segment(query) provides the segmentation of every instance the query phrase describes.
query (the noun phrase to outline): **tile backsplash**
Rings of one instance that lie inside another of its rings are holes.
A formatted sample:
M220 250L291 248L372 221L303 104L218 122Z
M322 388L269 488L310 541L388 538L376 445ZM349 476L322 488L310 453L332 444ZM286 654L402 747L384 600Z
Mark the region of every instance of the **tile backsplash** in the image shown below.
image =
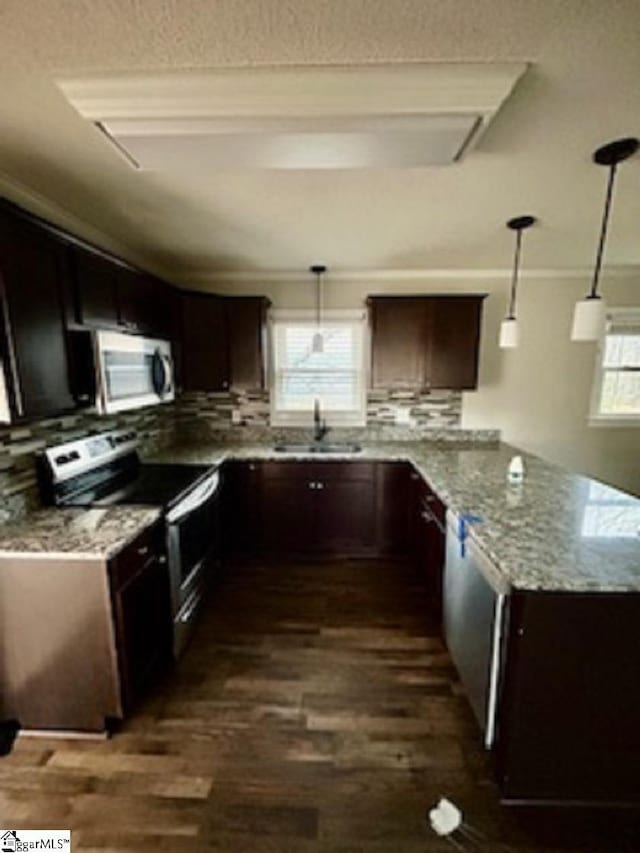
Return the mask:
M424 441L458 443L499 441L499 430L468 430L460 428L461 410L461 393L448 391L423 394L375 391L369 394L366 427L332 427L329 421L331 441L353 441L361 443L385 441ZM311 422L307 427L271 427L269 398L266 392L232 393L215 393L195 392L182 395L176 407L177 432L182 442L205 442L217 441L248 444L269 442L284 443L309 442L312 438Z
M429 429L459 429L461 418L462 393L458 391L437 391L429 393L406 391L376 391L368 392L367 403L367 427L389 426L420 430ZM178 405L178 413L183 422L189 419L203 420L210 428L225 428L235 426L269 426L270 406L268 392L218 393L193 392L182 395Z
M119 428L132 427L138 432L143 452L152 453L164 449L174 441L176 424L174 403L121 413L113 416L99 416L94 412L76 413L32 421L25 425L0 427L0 522L17 517L39 504L36 474L36 453L46 447L59 444L91 434Z
M138 431L142 456L152 455L174 444L198 441L259 442L311 440L309 428L273 429L269 423L270 410L268 392L227 393L201 393L183 394L175 403L126 412L112 416L100 416L90 411L37 420L21 425L0 427L0 523L18 517L39 505L36 471L36 455L39 450L87 435L117 428L132 427ZM367 409L367 426L362 428L336 428L331 431L332 439L339 441L404 441L408 440L455 441L498 441L499 433L487 430L470 431L460 429L461 392L434 392L430 394L376 391L369 394Z

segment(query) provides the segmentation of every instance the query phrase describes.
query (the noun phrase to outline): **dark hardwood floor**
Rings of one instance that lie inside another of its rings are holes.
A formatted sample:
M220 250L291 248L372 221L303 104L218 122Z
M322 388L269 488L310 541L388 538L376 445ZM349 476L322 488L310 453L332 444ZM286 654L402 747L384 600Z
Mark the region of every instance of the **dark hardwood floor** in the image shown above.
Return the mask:
M437 838L427 826L426 812L442 794L462 807L468 823L484 836L476 848L461 840L462 849L489 851L619 851L640 849L639 825L627 815L547 813L519 814L501 808L479 741L479 734L429 610L424 581L406 564L346 562L299 565L246 565L227 568L212 593L205 615L185 656L152 698L108 741L20 738L10 756L0 759L0 824L13 828L72 828L74 850L246 851L252 853L327 851L415 852L455 850L450 842Z

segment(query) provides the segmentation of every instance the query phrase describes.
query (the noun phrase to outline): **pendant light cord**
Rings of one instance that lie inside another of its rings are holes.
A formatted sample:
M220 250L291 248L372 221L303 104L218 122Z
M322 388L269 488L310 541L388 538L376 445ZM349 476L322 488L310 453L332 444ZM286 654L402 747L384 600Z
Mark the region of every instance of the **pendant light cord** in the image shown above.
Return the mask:
M316 327L319 331L321 320L321 279L322 273L317 271L316 276Z
M516 244L514 256L514 264L512 276L510 302L509 304L508 319L515 319L516 294L518 279L521 247L522 235L522 229L518 227L516 234Z
M599 298L597 293L604 251L605 244L608 228L608 224L613 193L614 182L616 173L617 163L613 163L611 166L608 180L604 210L600 233L599 242L594 270L591 290L588 298L594 299Z

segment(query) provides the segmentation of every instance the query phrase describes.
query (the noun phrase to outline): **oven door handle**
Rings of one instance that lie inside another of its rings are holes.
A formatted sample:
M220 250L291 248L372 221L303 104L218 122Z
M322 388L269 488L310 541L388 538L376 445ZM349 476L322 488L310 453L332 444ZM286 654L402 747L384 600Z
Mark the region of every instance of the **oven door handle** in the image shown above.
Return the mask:
M214 495L218 488L220 481L219 473L217 471L204 482L194 489L192 493L166 514L168 524L174 524L178 523L188 515L202 506Z

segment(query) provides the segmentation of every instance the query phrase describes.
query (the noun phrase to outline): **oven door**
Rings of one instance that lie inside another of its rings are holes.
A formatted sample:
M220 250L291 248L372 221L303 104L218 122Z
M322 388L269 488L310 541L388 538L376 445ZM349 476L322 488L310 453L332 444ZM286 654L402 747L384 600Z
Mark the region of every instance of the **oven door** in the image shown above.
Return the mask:
M98 331L96 335L96 361L98 377L98 403L102 412L111 413L172 400L174 396L171 346L169 342L109 331Z
M198 484L181 502L167 513L168 546L174 616L178 614L196 590L202 589L206 584L207 570L219 555L219 510L220 472L215 471Z

